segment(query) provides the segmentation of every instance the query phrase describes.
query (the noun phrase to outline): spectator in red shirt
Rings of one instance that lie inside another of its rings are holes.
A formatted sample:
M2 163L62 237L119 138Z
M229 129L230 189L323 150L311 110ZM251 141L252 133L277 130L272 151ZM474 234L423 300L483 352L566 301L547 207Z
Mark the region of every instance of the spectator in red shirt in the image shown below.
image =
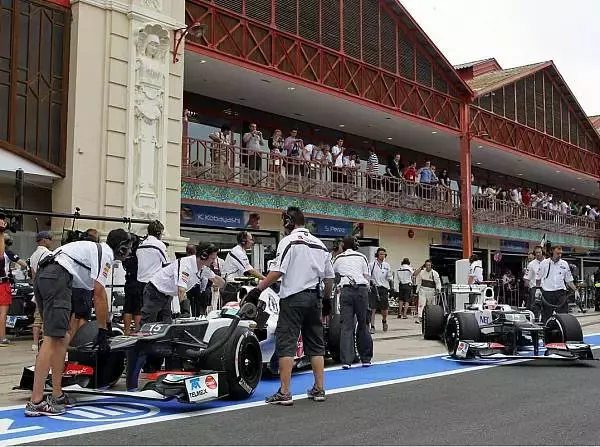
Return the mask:
M530 206L531 200L531 188L526 188L522 193L522 201L523 205L528 206Z
M416 166L416 162L410 162L408 166L404 169L403 173L403 177L406 181L411 182L415 182L416 180L416 173L417 175Z

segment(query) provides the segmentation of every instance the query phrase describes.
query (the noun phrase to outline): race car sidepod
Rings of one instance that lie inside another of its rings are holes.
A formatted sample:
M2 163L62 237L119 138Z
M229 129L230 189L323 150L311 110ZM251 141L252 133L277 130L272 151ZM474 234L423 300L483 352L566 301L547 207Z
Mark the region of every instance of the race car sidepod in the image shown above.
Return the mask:
M185 403L197 403L219 398L246 399L252 395L259 383L262 373L262 361L259 341L248 325L239 325L240 321L256 319L256 307L248 302L236 314L229 314L225 308L220 318L176 320L172 323L155 323L145 324L138 333L127 336L118 336L111 338L111 352L98 354L92 347L97 328L96 323L91 322L84 326L74 338L75 342L86 342L69 347L69 360L63 376L63 386L66 391L78 393L136 397L145 399L162 400L176 399ZM138 392L138 380L147 356L157 356L181 360L182 369L175 371L159 371L146 377L151 380ZM125 356L127 360L127 391L109 390L123 374ZM33 382L33 367L25 368L19 388L31 389Z

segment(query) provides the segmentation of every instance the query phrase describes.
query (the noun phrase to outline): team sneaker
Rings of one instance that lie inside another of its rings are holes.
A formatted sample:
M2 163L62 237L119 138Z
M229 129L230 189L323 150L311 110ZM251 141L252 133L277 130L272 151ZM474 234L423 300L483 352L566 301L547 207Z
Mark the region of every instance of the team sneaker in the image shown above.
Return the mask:
M371 361L366 361L362 362L362 367L370 367L372 365Z
M265 400L266 403L271 404L289 406L293 405L293 401L291 393L284 394L281 392L281 388L277 392L272 395L267 397Z
M344 364L343 363L342 368L346 370L351 368L351 365L349 364Z
M5 339L0 340L0 347L2 347L11 346L12 344L8 339L4 338Z
M318 389L313 384L313 387L309 390L307 392L308 399L312 399L316 402L322 402L326 400L325 391L322 389Z
M54 398L55 402L59 405L63 406L66 408L70 408L74 406L75 406L75 402L67 395L63 392L62 396L58 398Z
M60 415L65 413L65 408L63 405L59 405L53 397L50 395L45 397L42 401L36 404L30 401L26 404L25 412L25 416L30 417L47 416L51 416Z
M388 330L388 325L387 321L382 323L384 333L385 332L389 331Z
M375 326L371 326L370 332L371 334L375 334L376 328L375 330Z

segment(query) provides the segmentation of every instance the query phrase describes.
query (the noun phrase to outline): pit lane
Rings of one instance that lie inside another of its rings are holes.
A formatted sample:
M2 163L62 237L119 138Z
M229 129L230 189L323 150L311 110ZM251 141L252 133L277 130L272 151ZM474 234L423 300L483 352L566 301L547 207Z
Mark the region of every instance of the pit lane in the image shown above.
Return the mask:
M263 406L260 398L266 393L277 388L277 381L265 381L257 391L254 401L233 404L220 401L205 410L177 413L118 424L123 429L104 431L118 426L101 426L102 436L97 433L83 434L49 440L52 436L22 438L22 442L44 440L44 444L69 445L177 444L288 444L291 438L295 444L590 444L599 437L600 431L594 428L595 408L600 392L593 386L598 377L595 363L564 366L555 362L534 365L530 362L501 366L471 366L454 369L440 365L454 365L438 356L384 363L370 369L332 370L326 376L329 401L319 405L300 397L312 381L310 374L295 375L293 381L295 397L299 398L292 408ZM590 341L599 345L600 337L594 336Z

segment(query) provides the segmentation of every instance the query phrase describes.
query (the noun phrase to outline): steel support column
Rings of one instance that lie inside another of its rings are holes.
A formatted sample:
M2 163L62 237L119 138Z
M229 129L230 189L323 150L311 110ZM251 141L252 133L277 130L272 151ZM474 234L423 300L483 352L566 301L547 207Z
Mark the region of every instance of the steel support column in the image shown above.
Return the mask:
M472 136L469 130L470 117L469 116L469 105L464 101L460 106L460 123L461 129L460 144L461 182L460 180L461 203L461 224L463 251L463 258L467 258L471 256L473 252L473 229L472 206L471 183L471 150L470 145Z

